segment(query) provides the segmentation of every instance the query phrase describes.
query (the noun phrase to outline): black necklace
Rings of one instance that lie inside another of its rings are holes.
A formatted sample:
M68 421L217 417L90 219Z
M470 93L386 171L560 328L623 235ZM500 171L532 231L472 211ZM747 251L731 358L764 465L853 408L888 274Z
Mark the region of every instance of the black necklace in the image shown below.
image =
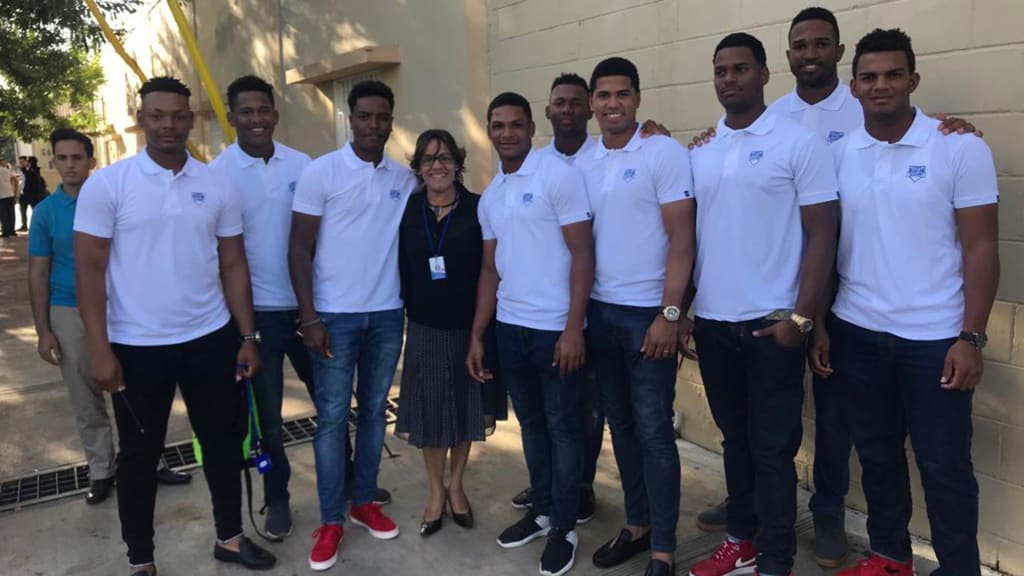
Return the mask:
M458 191L451 203L440 205L433 204L427 201L427 205L434 214L436 219L444 209L453 207L458 203L460 198Z

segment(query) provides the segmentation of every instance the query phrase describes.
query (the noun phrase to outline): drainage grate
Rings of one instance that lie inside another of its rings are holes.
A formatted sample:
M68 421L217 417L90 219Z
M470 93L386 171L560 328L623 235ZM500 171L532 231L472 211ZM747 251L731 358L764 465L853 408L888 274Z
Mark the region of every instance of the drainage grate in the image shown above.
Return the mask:
M88 466L84 464L75 464L14 478L0 482L0 512L12 511L28 506L85 493L89 486ZM284 447L289 447L313 441L317 426L317 416L306 416L283 422ZM180 471L198 468L191 440L166 445L163 458L169 468ZM396 423L398 396L388 398L385 409L386 425ZM353 427L358 414L357 408L353 407L350 414L350 422ZM394 456L385 443L385 449L390 456Z

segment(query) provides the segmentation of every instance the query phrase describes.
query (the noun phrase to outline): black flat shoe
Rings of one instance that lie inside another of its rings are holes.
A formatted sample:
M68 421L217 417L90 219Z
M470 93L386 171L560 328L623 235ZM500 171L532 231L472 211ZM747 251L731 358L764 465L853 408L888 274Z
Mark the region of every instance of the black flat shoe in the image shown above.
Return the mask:
M247 538L243 536L239 543L239 551L236 552L215 544L214 551L214 558L223 562L239 564L246 568L253 570L267 570L273 567L276 563L276 557L266 550L258 546Z
M169 468L164 467L157 470L157 480L159 484L168 485L184 485L190 483L192 479L190 474L173 471Z
M663 561L659 560L651 559L647 566L644 576L672 576L672 567Z
M650 532L648 531L645 535L633 542L630 530L623 528L617 536L600 547L593 555L593 564L600 568L610 568L621 564L636 554L650 549Z
M443 521L444 513L436 519L428 521L424 520L421 524L419 532L421 537L428 537L439 531L443 526Z
M136 571L132 572L131 576L157 576L157 571L155 565L150 566L141 568Z
M467 507L468 509L466 513L456 513L451 503L450 493L447 497L447 501L453 521L462 528L469 529L473 528L474 524L474 518L472 508L467 497Z
M115 482L114 476L109 478L92 481L86 496L86 503L90 505L96 505L106 500L110 495L111 490Z

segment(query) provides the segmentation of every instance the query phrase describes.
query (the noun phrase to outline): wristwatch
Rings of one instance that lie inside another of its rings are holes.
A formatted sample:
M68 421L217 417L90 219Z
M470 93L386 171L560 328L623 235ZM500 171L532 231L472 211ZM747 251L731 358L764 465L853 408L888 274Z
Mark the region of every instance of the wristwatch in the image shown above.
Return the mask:
M980 333L961 331L959 339L966 341L980 350L986 346L988 339L986 333Z
M241 334L241 341L244 342L250 341L260 345L261 341L262 341L260 331L256 331L250 334Z
M790 314L789 318L797 327L801 334L806 334L812 331L814 327L814 322L812 319L805 317L794 312Z
M678 321L681 315L681 309L677 306L671 305L663 308L661 312L662 316L669 322L674 322Z

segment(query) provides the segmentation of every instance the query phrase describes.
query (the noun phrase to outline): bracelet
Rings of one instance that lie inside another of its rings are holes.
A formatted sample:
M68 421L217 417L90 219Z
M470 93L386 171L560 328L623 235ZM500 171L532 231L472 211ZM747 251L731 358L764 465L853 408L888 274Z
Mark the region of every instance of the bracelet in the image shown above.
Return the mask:
M322 324L324 319L317 317L312 320L305 322L300 322L298 328L301 329L307 328L317 324Z

